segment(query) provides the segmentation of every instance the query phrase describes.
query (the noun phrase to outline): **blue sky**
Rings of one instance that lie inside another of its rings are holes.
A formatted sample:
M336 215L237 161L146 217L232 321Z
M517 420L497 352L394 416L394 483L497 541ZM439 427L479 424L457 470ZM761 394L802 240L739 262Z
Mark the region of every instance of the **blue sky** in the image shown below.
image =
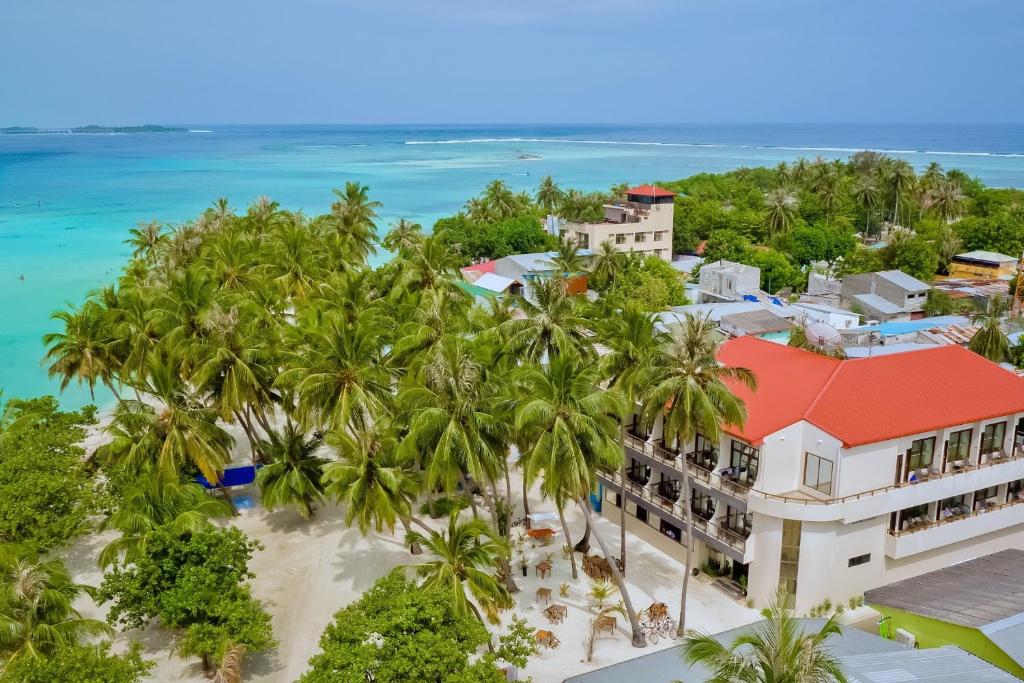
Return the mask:
M36 0L5 3L0 19L0 62L3 66L0 125L65 125L108 123L681 122L1024 122L1024 1L1012 0L375 0L366 3L346 0Z

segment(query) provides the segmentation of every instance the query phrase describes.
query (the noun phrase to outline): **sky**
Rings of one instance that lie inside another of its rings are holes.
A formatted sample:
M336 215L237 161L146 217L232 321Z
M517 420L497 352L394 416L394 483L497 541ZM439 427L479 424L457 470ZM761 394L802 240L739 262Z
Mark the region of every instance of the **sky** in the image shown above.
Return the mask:
M435 0L175 0L169 3L152 0L8 0L0 13L0 125L66 126L87 124L192 123L509 123L897 122L1024 123L1024 2L1017 0Z

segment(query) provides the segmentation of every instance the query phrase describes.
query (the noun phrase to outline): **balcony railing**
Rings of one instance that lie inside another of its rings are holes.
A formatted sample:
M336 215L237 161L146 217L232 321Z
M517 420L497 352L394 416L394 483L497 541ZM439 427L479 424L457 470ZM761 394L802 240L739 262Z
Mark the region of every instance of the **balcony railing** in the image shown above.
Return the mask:
M982 508L971 511L965 509L961 514L953 514L945 519L931 520L927 522L912 525L906 529L900 530L888 529L889 536L899 537L942 526L955 523L970 518L1021 504L1024 504L1024 499L1017 497L1000 504L989 504Z
M626 429L623 433L624 445L640 453L658 457L664 461L676 470L682 472L684 467L688 466L687 473L696 480L704 483L710 487L730 494L741 499L752 488L744 483L719 474L693 461L697 453L693 452L687 454L685 465L682 457L671 450L667 449L661 444L643 439L633 434L631 429Z
M927 482L1000 465L1024 458L1024 448L1018 447L1012 453L996 458L990 458L980 464L967 465L963 468L941 472L931 472L927 475L918 478L912 482L905 482L845 496L839 497L817 497L805 496L799 497L768 493L753 488L749 489L749 493L764 499L804 505L829 505L846 503L918 485Z

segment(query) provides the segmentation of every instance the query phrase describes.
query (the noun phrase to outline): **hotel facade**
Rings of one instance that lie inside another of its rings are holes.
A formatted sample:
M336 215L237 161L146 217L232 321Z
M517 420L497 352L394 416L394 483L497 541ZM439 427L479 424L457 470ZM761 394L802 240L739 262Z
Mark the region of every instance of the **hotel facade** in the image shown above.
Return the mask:
M574 240L581 248L596 251L602 242L610 241L619 252L634 252L645 255L652 255L671 262L673 233L674 193L653 185L633 187L626 192L627 201L604 205L605 221L597 223L566 223L562 230L564 237Z
M975 354L955 346L864 359L840 360L750 337L740 337L724 343L718 358L723 364L751 369L757 379L757 391L733 387L747 405L748 418L742 428L731 426L714 442L699 434L687 444L665 442L661 422L645 427L636 416L625 434L626 476L622 482L618 473L601 476L602 513L617 522L619 505L625 503L628 529L677 556L686 536L682 468L689 471L696 567L710 561L724 569L727 586L744 591L759 607L770 601L780 584L790 594L793 606L800 614L828 599L839 605L867 590L1009 547L1024 547L1024 380Z

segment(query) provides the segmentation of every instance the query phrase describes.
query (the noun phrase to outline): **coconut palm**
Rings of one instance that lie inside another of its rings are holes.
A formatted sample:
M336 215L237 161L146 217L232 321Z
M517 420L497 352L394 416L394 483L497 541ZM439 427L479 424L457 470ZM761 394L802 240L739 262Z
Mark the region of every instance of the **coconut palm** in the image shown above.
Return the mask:
M458 253L436 236L431 235L423 239L421 244L401 263L401 270L393 285L396 293L406 293L441 288L454 288L453 281L460 265Z
M604 288L610 287L623 269L624 261L623 255L611 240L605 240L599 244L598 249L594 256L591 270L591 274L596 286Z
M323 470L324 495L345 506L345 523L350 526L354 523L364 536L372 528L379 532L386 530L393 532L397 521L401 523L408 534L411 522L423 526L413 515L412 507L420 488L420 483L409 462L399 457L399 441L397 433L387 420L375 420L372 424L360 426L350 431L332 431L327 436L328 443L338 451L338 460L327 463ZM420 548L415 544L410 547L413 554L419 554Z
M151 222L141 223L129 230L130 238L124 242L133 248L132 258L140 258L148 264L154 262L162 249L166 247L169 241L167 234L160 223L151 220Z
M119 562L128 563L145 554L148 541L158 529L169 527L177 534L195 533L211 525L211 518L221 518L230 515L232 509L221 500L211 497L205 489L196 483L177 481L164 481L152 476L142 476L118 494L116 508L109 518L103 522L101 529L113 528L121 533L120 537L112 541L104 548L99 557L99 566L105 568Z
M799 203L797 198L788 188L780 187L765 193L764 199L767 210L766 219L769 235L773 236L785 234L791 227L797 216L797 210Z
M550 175L544 177L538 187L535 197L536 205L546 214L554 214L561 202L564 194L554 181Z
M561 239L553 256L547 263L555 272L556 276L567 277L575 274L584 271L586 267L586 259L580 252L579 245L574 241L566 239Z
M965 199L958 183L947 181L941 183L931 191L930 208L943 220L948 223L954 222L962 216Z
M565 220L576 223L582 223L601 220L602 214L602 206L604 198L599 194L594 193L586 194L575 189L571 189L564 193L561 203L558 209L558 215Z
M5 551L0 559L0 655L4 659L0 675L13 660L20 658L45 659L63 648L76 646L86 639L112 635L113 630L102 621L82 617L72 604L82 596L93 594L94 588L73 582L69 573L62 563L56 559L37 561Z
M211 483L219 482L222 471L230 460L229 453L234 439L216 423L216 411L205 406L181 380L175 364L163 354L154 354L149 361L146 380L140 389L151 397L151 403L125 399L119 403L106 430L113 439L97 450L97 455L108 460L113 466L123 466L134 474L153 473L165 482L178 480L184 467L194 467Z
M332 190L338 199L330 207L337 235L348 252L360 262L365 261L366 257L375 251L374 244L376 240L376 211L383 205L379 202L370 200L368 194L370 188L355 182L346 182L344 190Z
M421 225L402 218L393 225L382 241L382 245L387 249L401 256L406 257L422 244L424 238Z
M269 235L269 257L264 268L266 275L277 285L286 298L301 300L310 295L321 271L323 255L317 252L315 244L310 238L308 222L301 212L297 212L288 219L280 221Z
M821 174L817 182L815 191L820 201L825 212L826 222L827 226L830 222L831 218L835 215L837 209L842 198L842 178L838 173L830 172Z
M932 161L927 166L925 170L920 177L921 184L928 189L936 189L947 179L939 162Z
M870 222L871 214L877 205L879 196L877 187L870 177L865 176L858 179L852 189L852 196L856 204L865 213L865 235L870 235Z
M256 480L264 507L271 510L278 507L294 506L304 520L309 521L314 511L314 504L323 498L323 486L321 480L327 460L317 455L324 439L317 433L309 437L289 419L282 431L271 431L267 440L262 443L260 449L265 465L257 472Z
M507 547L495 530L479 519L473 518L462 521L455 512L450 514L446 531L431 531L427 536L414 531L407 534L407 543L423 545L432 558L411 567L422 582L421 587L436 589L449 594L457 613L473 612L481 622L500 623L499 612L514 605L511 595L501 581L496 578L494 571L501 558L507 555Z
M730 382L754 388L755 379L748 369L722 366L717 361L716 325L706 316L687 315L681 331L671 348L652 362L648 389L644 397L644 418L649 425L662 413L666 443L676 440L682 445L695 438L698 432L711 442L718 443L723 425L742 425L746 417L745 404L731 391ZM687 528L686 565L683 580L678 635L685 631L686 599L693 558L692 513L690 502L691 484L687 468L683 468L684 508Z
M842 636L837 615L833 615L815 632L806 631L801 620L795 618L785 606L785 595L780 593L770 607L761 611L764 621L754 624L730 643L723 643L714 636L693 631L688 632L682 647L683 657L689 664L700 664L711 672L710 683L847 683L841 664L828 647L828 640L834 636Z
M512 357L538 362L543 358L574 351L589 354L593 349L587 329L587 322L579 311L575 298L568 294L565 280L560 278L542 278L531 283L531 298L516 297L515 305L525 313L526 318L517 318L503 323L500 328L502 336L507 340L506 351Z
M626 396L616 388L602 389L599 384L601 377L596 364L574 354L554 356L546 369L525 365L516 381L521 397L516 406L516 429L523 435L528 447L521 455L525 459L524 474L529 484L541 477L541 490L555 503L567 542L570 537L563 513L567 503L578 504L606 558L612 556L600 533L594 528L590 506L586 499L595 487L597 472L611 473L619 469L624 456L620 438L619 418L628 410ZM645 647L646 643L620 570L612 562L611 569L630 621L634 647ZM573 578L578 576L574 554L570 553Z
M487 208L488 215L493 219L499 220L517 215L525 208L521 199L502 181L497 179L490 182L484 191L482 198Z
M887 173L886 185L894 197L894 207L892 217L892 221L895 225L899 223L899 203L900 197L908 191L914 183L916 179L915 173L909 162L902 160L897 160L892 164Z
M1003 297L996 296L989 299L985 311L975 314L972 318L972 322L980 327L972 337L968 345L969 349L993 362L1000 363L1010 359L1010 343L1002 328L1002 323L1008 311L1008 304Z
M954 257L959 253L962 246L962 241L952 225L946 224L941 227L935 242L937 251L939 256L939 263L940 271L944 273L948 273L948 267Z
M318 324L311 323L291 329L293 338L285 370L278 377L276 385L294 392L298 400L297 413L303 426L340 430L365 423L371 415L383 413L391 398L392 373L381 361L383 325L375 311L366 309L351 323L329 315Z
M114 338L102 306L94 300L87 300L80 309L71 308L53 313L50 318L63 323L63 331L45 334L42 342L48 347L44 361L52 361L47 370L49 377L60 377L60 390L64 390L73 379L89 388L90 396L95 400L95 385L98 381L109 388L116 398L121 399L114 385L118 364L117 358L113 351Z
M391 354L396 361L406 366L414 367L426 362L445 336L460 333L466 329L469 308L472 302L463 290L455 288L424 290L410 321L402 325L398 332Z

